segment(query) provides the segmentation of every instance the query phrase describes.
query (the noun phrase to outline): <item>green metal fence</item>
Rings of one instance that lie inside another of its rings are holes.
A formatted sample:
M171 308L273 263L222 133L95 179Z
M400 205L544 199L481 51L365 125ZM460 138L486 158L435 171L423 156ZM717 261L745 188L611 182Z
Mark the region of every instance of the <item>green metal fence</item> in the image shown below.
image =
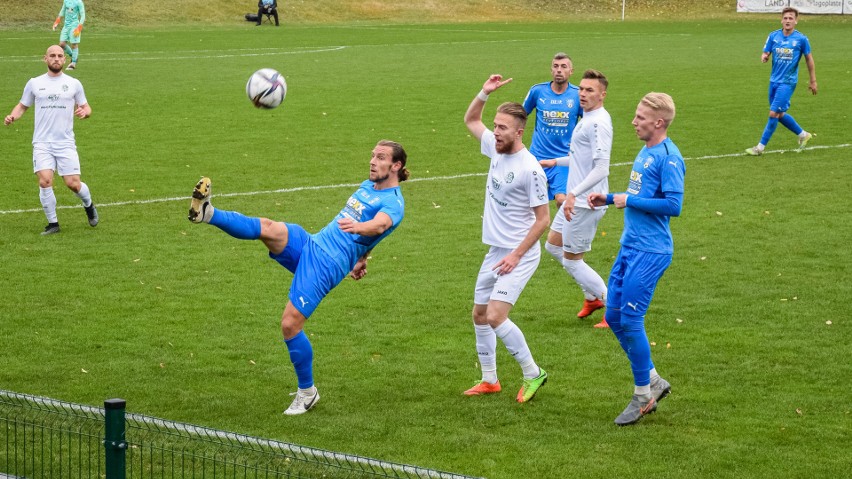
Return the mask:
M0 390L0 478L95 478L99 479L170 478L335 478L466 479L466 476L264 439L126 412L123 399L105 400L104 409Z

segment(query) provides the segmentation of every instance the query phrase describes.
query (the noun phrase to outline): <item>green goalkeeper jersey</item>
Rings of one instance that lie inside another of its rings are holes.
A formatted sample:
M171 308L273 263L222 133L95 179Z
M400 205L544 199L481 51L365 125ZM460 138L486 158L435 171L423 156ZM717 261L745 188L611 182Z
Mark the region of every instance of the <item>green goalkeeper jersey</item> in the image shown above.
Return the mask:
M65 26L70 26L74 27L85 22L85 8L82 0L63 0L63 5L57 17L64 17L64 22Z

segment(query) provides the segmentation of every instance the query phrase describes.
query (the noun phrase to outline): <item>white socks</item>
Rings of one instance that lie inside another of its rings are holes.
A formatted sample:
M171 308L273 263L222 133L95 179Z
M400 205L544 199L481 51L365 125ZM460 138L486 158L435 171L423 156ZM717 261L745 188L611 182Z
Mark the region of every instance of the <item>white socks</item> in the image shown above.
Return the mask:
M490 325L480 325L474 324L476 339L476 348L482 372L482 380L492 384L497 382L496 365L496 335Z
M559 264L563 264L563 250L562 246L552 244L546 241L545 242L545 249Z
M81 200L84 207L90 207L92 202L90 192L88 187L85 183L81 182L80 190L76 194Z
M509 352L516 360L522 368L523 372L525 378L534 378L538 377L540 373L539 368L535 363L522 331L508 318L501 325L494 329L495 335L501 339Z
M56 198L52 187L46 188L39 187L39 194L40 200L45 214L49 223L57 223L56 204Z
M605 298L606 292L606 286L601 276L581 259L577 260L570 260L566 258L563 261L563 267L575 280L584 292L586 300L592 301L596 298L601 299Z

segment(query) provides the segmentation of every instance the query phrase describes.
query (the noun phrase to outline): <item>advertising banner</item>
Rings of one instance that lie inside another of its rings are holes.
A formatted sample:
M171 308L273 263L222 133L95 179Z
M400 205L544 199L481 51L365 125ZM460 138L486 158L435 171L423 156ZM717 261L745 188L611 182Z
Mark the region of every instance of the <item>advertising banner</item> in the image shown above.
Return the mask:
M843 8L845 0L790 0L790 6L798 9L801 13L814 14L839 14L843 13Z
M780 12L784 8L790 6L790 0L737 0L737 12L752 13L765 13ZM852 0L844 0L847 1L852 1Z

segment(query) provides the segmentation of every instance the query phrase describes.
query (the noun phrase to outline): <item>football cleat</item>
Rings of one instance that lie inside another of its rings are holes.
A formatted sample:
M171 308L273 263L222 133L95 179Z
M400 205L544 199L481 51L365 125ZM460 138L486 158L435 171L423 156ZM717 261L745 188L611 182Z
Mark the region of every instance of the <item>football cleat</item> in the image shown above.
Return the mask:
M808 143L814 136L813 134L806 132L802 132L805 134L803 135L798 137L798 150L800 151L804 150Z
M208 222L212 216L213 209L210 203L211 189L211 180L206 177L202 177L196 185L192 194L191 205L189 211L188 218L191 222L196 223Z
M59 233L61 230L58 222L55 223L50 223L43 229L45 230L41 232L41 235L49 235Z
M90 226L94 227L98 225L99 221L99 217L95 206L93 202L88 207L84 207Z
M296 392L290 394L295 396L295 397L290 406L284 412L285 415L297 415L302 414L308 411L317 403L320 398L316 387L313 386L308 389L300 389Z
M66 68L66 70L75 70L76 67L76 63L75 62L71 62Z
M661 377L657 376L657 377L651 379L650 388L652 397L658 402L663 399L669 395L671 391L671 387L670 383Z
M605 317L603 317L601 321L593 326L594 328L603 329L608 329L609 327Z
M656 400L653 396L648 396L644 398L638 395L634 394L630 402L623 412L614 420L615 424L619 426L624 426L634 424L640 420L645 415L655 412L657 407Z
M498 379L498 381L494 383L490 383L483 381L477 382L474 386L467 390L462 393L466 396L473 396L490 394L497 393L501 391L501 386Z
M540 368L540 373L538 377L530 379L525 378L522 386L517 395L517 402L524 403L533 399L540 387L547 383L548 375L544 369Z
M585 300L582 308L577 314L577 318L584 318L590 316L593 312L597 310L605 307L604 303L597 298L591 301Z
M761 156L763 153L764 149L757 146L744 150L746 154L752 156Z

